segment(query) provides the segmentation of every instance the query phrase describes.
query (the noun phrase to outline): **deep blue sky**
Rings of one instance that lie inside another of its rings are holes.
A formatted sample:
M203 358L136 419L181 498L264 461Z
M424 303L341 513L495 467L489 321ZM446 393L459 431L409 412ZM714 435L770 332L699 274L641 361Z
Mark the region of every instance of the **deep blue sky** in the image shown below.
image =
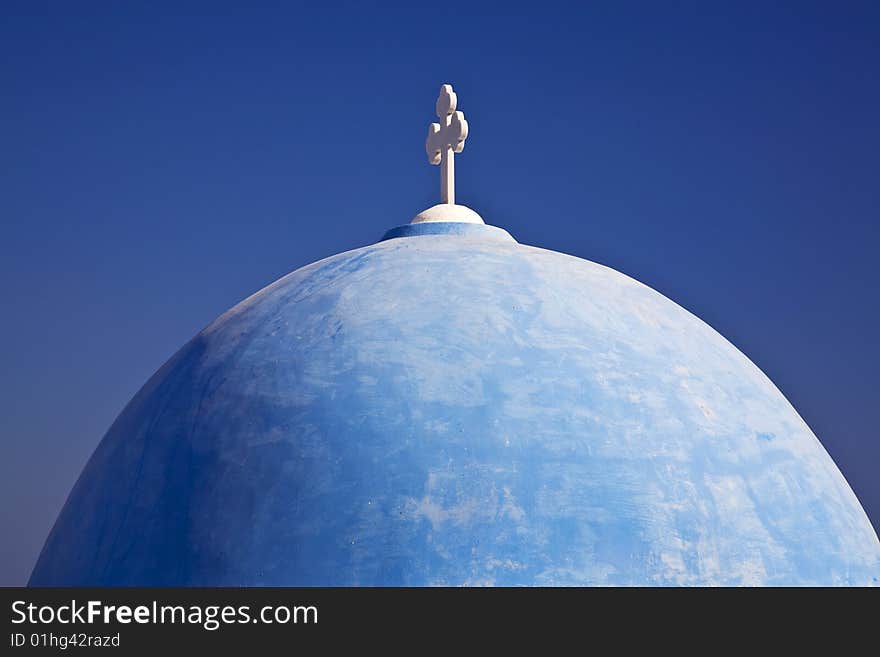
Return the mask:
M659 290L715 327L767 373L816 432L853 487L876 527L880 526L878 387L880 142L880 6L876 3L633 3L510 4L430 3L373 9L369 3L239 3L6 3L0 9L0 243L0 536L0 584L23 584L72 484L105 430L138 388L178 347L229 306L282 275L311 261L374 241L437 200L438 169L427 164L422 144L440 82L453 82L472 131L457 163L458 199L528 244L559 250L609 265Z

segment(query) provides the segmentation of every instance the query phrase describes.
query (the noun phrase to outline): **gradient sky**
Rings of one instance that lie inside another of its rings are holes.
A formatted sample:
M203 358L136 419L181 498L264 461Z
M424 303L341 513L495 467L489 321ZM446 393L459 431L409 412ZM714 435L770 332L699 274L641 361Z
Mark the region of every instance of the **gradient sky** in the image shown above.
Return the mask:
M107 427L140 386L179 347L231 304L310 261L376 241L384 232L437 201L438 169L427 164L423 144L439 84L453 82L472 131L457 165L457 198L524 243L574 254L613 267L657 289L715 327L769 375L817 434L852 486L876 527L880 526L880 443L877 430L880 298L878 207L880 203L880 6L876 3L609 3L533 4L521 10L511 3L386 4L379 10L366 3L135 3L4 2L0 11L0 290L3 296L0 351L0 585L22 585L70 488Z

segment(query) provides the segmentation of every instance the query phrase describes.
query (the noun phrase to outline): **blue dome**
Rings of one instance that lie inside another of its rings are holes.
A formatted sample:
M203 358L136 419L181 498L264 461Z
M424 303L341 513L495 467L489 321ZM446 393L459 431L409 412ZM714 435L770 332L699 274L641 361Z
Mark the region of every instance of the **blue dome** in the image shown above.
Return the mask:
M389 232L383 241L303 267L241 302L197 335L151 378L110 428L73 489L32 574L31 585L801 585L876 584L880 575L880 542L851 489L810 429L761 371L713 329L657 292L611 269L570 256L518 244L502 229L478 225L441 223L404 226Z

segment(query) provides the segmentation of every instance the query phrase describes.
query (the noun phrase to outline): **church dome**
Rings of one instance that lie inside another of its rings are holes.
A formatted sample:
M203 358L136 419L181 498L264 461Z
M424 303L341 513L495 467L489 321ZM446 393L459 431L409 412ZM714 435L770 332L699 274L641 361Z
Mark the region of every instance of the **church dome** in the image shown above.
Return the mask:
M32 585L738 585L795 585L876 584L880 575L880 542L851 489L808 426L762 372L712 328L659 293L612 269L568 255L519 244L503 230L476 222L425 221L391 230L382 241L302 267L240 303L199 333L152 377L118 417L88 463L57 520L31 577Z

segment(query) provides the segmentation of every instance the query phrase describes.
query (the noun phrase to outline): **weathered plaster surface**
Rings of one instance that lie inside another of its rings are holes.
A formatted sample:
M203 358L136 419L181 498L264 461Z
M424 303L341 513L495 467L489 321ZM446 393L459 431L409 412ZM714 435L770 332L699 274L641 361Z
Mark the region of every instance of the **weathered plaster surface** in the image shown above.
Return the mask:
M474 226L456 233L393 238L300 268L234 307L187 344L149 381L110 428L71 494L34 571L31 584L284 585L878 584L880 543L851 489L809 428L764 374L717 332L660 294L611 269L569 256L517 244L497 228Z

